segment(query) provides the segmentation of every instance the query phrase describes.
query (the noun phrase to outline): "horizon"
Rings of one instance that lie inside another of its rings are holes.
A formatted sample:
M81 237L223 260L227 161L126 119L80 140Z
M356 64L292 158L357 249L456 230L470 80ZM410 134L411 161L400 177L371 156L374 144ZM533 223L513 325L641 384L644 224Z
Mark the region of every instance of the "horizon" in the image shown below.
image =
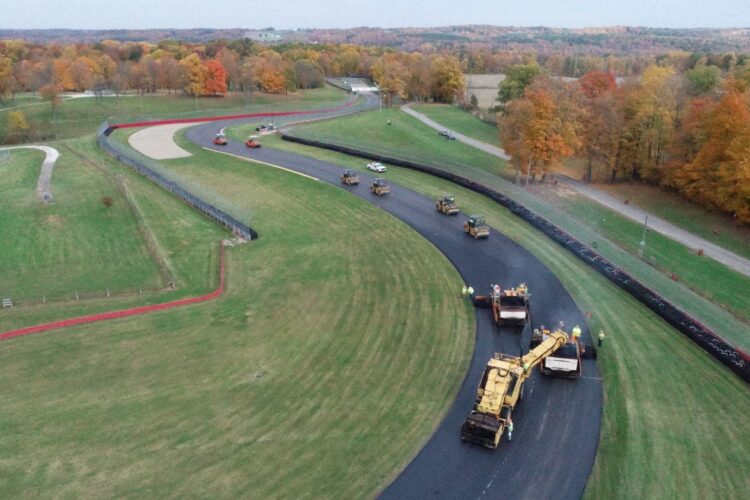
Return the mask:
M398 29L477 25L526 28L541 27L556 29L590 29L610 27L634 27L658 29L738 29L750 27L750 4L743 0L720 0L714 3L703 0L663 0L657 3L650 0L614 0L606 5L598 0L502 0L501 4L495 0L477 0L470 6L458 6L450 0L416 0L406 4L397 0L382 0L377 3L352 4L341 0L319 0L313 5L302 0L278 0L272 3L236 0L225 0L219 7L196 0L169 0L155 4L149 0L132 0L123 4L108 5L106 9L88 0L69 0L63 4L49 0L30 0L21 8L9 0L0 0L0 29L9 30L143 30L230 29L258 30L272 26L279 30L316 29L342 30L360 28Z

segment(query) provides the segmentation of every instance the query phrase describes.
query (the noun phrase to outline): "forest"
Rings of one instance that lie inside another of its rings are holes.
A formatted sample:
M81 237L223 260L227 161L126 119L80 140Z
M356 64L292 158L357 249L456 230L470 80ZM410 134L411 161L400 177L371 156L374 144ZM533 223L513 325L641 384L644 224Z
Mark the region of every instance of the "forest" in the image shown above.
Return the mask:
M155 93L164 92L193 97L258 92L275 94L323 86L325 77L352 76L372 78L381 88L386 106L396 99L453 103L472 109L472 102L465 102L465 73L503 73L508 76L499 87L497 110L502 146L512 155L518 178L542 176L565 158L575 156L587 159L587 181L595 169L604 169L612 182L624 179L648 182L676 191L699 204L726 213L743 223L750 223L750 57L746 54L671 51L659 54L605 55L551 53L488 47L441 50L432 47L424 53L370 45L285 43L269 45L242 38L191 43L169 39L154 43L105 40L94 43L40 43L17 40L0 40L0 103L11 101L20 93L36 92L53 107L60 106L62 93L83 91ZM22 109L5 111L2 123L6 142L18 142L28 126Z

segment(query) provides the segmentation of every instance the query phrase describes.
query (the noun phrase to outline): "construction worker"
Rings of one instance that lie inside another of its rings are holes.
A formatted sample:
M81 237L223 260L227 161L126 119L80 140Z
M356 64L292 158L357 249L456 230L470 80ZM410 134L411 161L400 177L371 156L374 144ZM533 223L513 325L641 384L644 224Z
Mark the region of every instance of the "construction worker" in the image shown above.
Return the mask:
M511 418L510 417L508 418L507 427L506 425L508 432L508 440L509 442L512 441L513 423Z
M473 287L469 286L467 290L468 294L471 298L472 295L473 297L474 291Z
M549 337L549 330L543 325L541 325L542 339L543 341L548 339Z
M465 284L462 288L461 298L465 298L467 294L467 287Z
M605 334L604 330L600 330L599 334L598 335L598 346L601 347L604 339L605 338Z
M572 333L572 334L574 341L578 342L580 340L581 334L581 328L577 325L573 328Z

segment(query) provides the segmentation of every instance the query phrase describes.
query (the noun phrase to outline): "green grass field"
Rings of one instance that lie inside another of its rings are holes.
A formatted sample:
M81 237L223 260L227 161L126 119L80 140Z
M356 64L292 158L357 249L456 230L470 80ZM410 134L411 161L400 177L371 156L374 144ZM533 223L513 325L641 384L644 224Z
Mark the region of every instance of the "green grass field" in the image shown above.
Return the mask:
M47 300L73 300L77 291L82 298L94 294L104 297L107 289L116 294L125 291L149 290L164 287L157 264L147 251L143 237L139 232L134 215L111 178L63 148L53 173L52 186L54 202L47 205L41 203L36 196L36 185L44 153L26 150L13 151L9 161L0 162L0 189L3 193L1 204L3 216L0 220L0 234L13 235L12 240L6 240L0 261L0 295L13 298L17 304ZM113 205L107 209L100 201L105 195L113 198Z
M139 96L131 95L117 97L65 99L55 111L47 102L35 103L17 109L24 112L31 128L27 141L52 140L71 138L94 133L100 124L106 119L111 118L119 122L129 122L156 118L206 116L267 111L282 111L292 109L311 109L341 102L347 96L342 91L328 87L321 89L314 89L283 95L272 95L256 92L250 97L232 94L218 98L193 98L167 94ZM0 144L5 139L7 125L5 115L0 107Z
M477 168L496 175L504 174L507 162L457 141L450 141L438 135L436 131L396 108L361 113L343 118L299 126L294 129L294 134L312 139L321 140L347 146L359 147L386 155L418 161L424 161L440 166L447 166L462 171L467 167ZM246 129L234 128L229 130L236 138L247 137Z
M750 321L750 294L745 292L750 289L750 278L736 272L708 257L700 256L683 245L654 231L647 231L646 236L646 245L643 256L645 260L667 275L677 274L678 279L702 295L732 311L746 320ZM630 220L603 206L596 203L581 195L567 193L561 196L554 188L545 189L545 197L557 206L630 253L637 256L639 249L639 243L643 234L643 225Z
M627 294L546 237L489 199L441 180L412 171L390 167L387 175L392 181L436 198L443 192L455 192L463 213L486 213L488 223L520 243L538 257L559 277L583 312L592 312L588 327L595 332L604 329L608 336L598 358L604 381L605 401L599 449L593 473L587 487L586 498L664 498L677 496L689 498L741 498L748 487L748 477L741 472L750 468L750 456L745 452L750 444L750 394L745 383ZM270 144L352 168L362 168L362 160L274 139ZM576 383L588 383L585 377Z
M712 287L697 294L682 282L673 281L668 273L655 272L654 267L609 239L586 221L577 219L533 190L526 190L509 182L501 176L508 171L501 171L500 176L474 163L460 163L461 157L456 155L460 150L440 152L444 157L441 163L433 162L436 147L446 141L438 136L433 129L423 125L415 119L399 110L390 110L391 127L399 129L399 140L404 146L398 151L384 150L378 147L372 130L383 126L377 111L361 114L336 121L319 122L298 127L292 131L295 135L328 141L375 152L383 152L398 157L412 159L437 166L449 172L461 175L505 194L546 218L566 231L592 246L596 244L597 251L606 258L625 269L637 279L713 329L727 340L750 350L750 338L747 322L725 309L724 305L705 298L716 295ZM273 144L268 137L265 142ZM464 146L475 152L474 148Z
M469 113L452 105L438 104L422 104L412 106L413 109L425 115L429 118L439 123L447 128L467 136L487 143L496 146L500 146L499 135L499 131L497 127L483 121Z
M474 329L473 309L455 293L462 281L445 257L408 227L365 202L335 188L275 169L197 150L194 157L167 166L252 210L260 240L228 250L227 292L222 298L199 306L26 337L3 343L0 353L0 399L0 494L1 498L136 496L244 497L356 497L373 495L388 484L431 434L453 400L470 358ZM205 255L197 261L184 252L204 252L226 234L160 190L123 170L148 222L180 275L189 274L215 280L215 261ZM19 310L1 316L35 322L41 316ZM83 147L82 152L93 161L105 163L106 159ZM70 310L59 307L46 318Z

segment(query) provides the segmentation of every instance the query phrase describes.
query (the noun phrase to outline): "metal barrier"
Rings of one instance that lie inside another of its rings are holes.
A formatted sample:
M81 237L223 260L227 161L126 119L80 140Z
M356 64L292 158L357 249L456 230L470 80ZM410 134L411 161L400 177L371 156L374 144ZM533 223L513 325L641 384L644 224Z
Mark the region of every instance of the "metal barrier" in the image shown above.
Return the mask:
M492 199L542 232L641 302L672 326L692 340L707 352L750 384L750 355L731 345L710 329L631 276L602 256L563 230L519 203L498 192L470 179L432 167L418 163L359 150L349 147L321 142L284 133L281 138L288 141L338 152L366 159L383 162L429 174L452 182Z
M231 231L236 236L250 240L259 238L257 232L242 222L211 204L194 195L174 181L155 171L139 159L135 154L130 155L113 144L109 136L114 129L106 120L99 128L97 132L97 142L102 149L118 161L132 168L149 179L162 188L173 194L192 207Z

